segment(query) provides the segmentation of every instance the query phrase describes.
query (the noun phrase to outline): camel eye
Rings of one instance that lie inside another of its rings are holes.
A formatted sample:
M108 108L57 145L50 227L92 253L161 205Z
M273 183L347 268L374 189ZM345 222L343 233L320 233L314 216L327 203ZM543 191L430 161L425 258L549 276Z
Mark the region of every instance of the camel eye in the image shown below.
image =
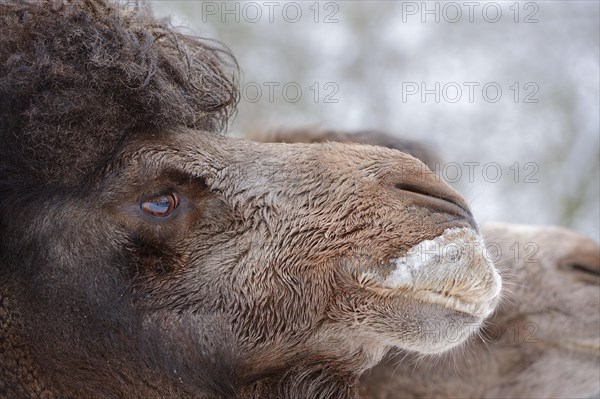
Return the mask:
M170 194L159 195L141 203L140 207L143 212L149 215L156 217L167 217L178 207L179 203L179 196L174 193L168 193Z

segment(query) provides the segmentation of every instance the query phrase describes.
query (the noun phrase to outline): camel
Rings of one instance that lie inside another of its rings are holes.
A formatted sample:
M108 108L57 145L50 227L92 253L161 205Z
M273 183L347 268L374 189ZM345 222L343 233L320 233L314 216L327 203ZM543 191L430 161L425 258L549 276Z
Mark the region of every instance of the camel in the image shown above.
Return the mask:
M1 1L0 6L0 347L0 398L357 398L360 374L380 361L391 347L431 354L449 350L469 338L498 305L502 280L488 256L475 219L464 199L412 156L391 149L355 144L262 144L222 134L237 102L237 64L227 49L214 41L183 35L145 10L122 10L117 3L101 0Z
M482 331L454 350L431 357L408 351L393 351L378 365L362 375L361 398L370 399L429 398L475 398L592 397L600 392L600 251L598 243L570 229L552 226L532 226L493 222L481 224L481 230L489 248L489 253L503 276L504 284L502 299L495 313L485 322ZM402 151L412 151L426 161L439 158L430 148L422 147L420 143L402 139L394 140L394 136L376 131L367 134L338 131L324 131L312 128L277 129L263 134L255 131L247 136L260 141L298 142L357 141L367 144L388 146Z

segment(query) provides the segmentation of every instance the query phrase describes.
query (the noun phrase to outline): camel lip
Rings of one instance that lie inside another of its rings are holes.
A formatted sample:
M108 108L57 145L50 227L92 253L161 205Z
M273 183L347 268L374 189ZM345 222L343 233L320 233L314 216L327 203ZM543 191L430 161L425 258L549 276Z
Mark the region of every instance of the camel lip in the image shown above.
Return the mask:
M416 290L403 288L392 288L373 285L368 286L363 286L363 288L369 291L388 296L400 296L404 298L408 297L422 301L431 304L440 305L450 310L461 312L477 318L484 319L493 313L496 304L499 298L499 295L487 301L475 302L466 300L460 296L425 288Z
M426 302L441 305L447 308L480 317L487 317L492 312L499 301L502 285L502 278L485 252L485 245L480 235L473 228L447 228L441 235L429 240L424 240L413 246L402 256L389 259L389 264L378 268L368 267L357 273L356 283L361 287L377 292L382 295L394 295L399 294Z
M452 295L447 293L431 290L421 289L423 290L416 291L419 298L430 303L441 305L447 308L471 315L481 319L484 319L493 313L498 297L493 297L492 299L478 302L469 301L457 295Z

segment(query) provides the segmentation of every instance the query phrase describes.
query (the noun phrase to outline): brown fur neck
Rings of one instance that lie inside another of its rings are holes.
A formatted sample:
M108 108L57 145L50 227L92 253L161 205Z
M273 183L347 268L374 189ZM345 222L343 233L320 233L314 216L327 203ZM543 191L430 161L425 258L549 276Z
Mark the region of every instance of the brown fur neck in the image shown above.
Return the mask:
M180 353L171 353L171 357L163 357L161 353L152 353L152 347L169 344L165 338L156 336L152 331L145 332L143 339L119 336L127 345L120 345L116 339L113 345L109 344L110 334L102 333L90 340L95 344L84 345L80 342L62 342L51 337L59 330L48 319L60 317L49 309L47 319L37 312L25 311L18 306L26 297L11 289L10 284L0 281L0 398L56 398L79 397L116 398L130 397L201 398L229 398L237 394L236 381L231 360L216 354L212 362L206 362L204 371L193 373L191 368L185 368L186 361ZM103 351L102 359L95 358L88 353L101 347ZM39 320L44 320L47 333L38 330ZM71 348L78 345L77 350Z

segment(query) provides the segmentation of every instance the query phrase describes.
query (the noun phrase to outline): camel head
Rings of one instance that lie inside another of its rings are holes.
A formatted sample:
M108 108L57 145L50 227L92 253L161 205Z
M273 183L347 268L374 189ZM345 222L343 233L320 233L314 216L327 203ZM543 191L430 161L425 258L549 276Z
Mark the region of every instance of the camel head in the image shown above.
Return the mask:
M87 1L1 4L0 96L2 108L1 230L0 284L3 312L3 354L12 361L0 365L0 373L17 397L33 396L36 388L59 396L174 396L289 395L294 388L308 394L321 390L351 397L353 378L380 359L389 346L433 354L463 342L495 308L502 281L485 252L478 228L465 200L411 155L385 148L350 144L266 144L223 136L216 131L234 103L236 85L223 66L223 50L178 33L144 13L133 15L116 13L109 2ZM32 381L14 377L25 373Z

